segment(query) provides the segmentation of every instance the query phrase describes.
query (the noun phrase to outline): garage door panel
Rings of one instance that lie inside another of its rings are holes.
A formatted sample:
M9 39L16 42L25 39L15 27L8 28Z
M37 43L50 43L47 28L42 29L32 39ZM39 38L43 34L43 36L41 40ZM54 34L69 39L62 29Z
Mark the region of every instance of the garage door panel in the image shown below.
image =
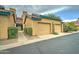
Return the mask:
M57 25L54 25L55 32L59 32L57 33L61 32L61 25L59 24L55 24Z
M38 23L38 35L43 35L51 33L50 32L50 24L48 23Z

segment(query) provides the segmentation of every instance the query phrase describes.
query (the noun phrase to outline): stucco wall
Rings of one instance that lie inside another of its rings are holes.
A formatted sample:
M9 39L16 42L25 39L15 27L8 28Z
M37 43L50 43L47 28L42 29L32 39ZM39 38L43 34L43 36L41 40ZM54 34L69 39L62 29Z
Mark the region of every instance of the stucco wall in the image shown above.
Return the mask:
M0 39L4 39L8 38L8 30L7 32L8 27L16 25L14 23L13 16L12 15L10 16L0 16Z
M23 25L25 20L25 15L24 14L20 17L23 19L22 23L23 21Z
M32 35L36 35L38 31L37 32L38 24L38 23L34 21L33 22L33 26L32 27L33 31Z
M40 30L39 26L38 28L39 24L37 23L43 23L47 24L45 23L50 24L50 33L54 33L52 32L59 30L61 33L63 29L62 25L63 26L61 22L62 21L55 21L47 19L43 19L39 21L33 21L32 19L28 18L26 20L25 27L32 27L33 31L32 35L37 35L38 34L38 30ZM53 28L56 28L56 24L59 25L59 28L55 29ZM46 30L47 32L47 29Z
M5 16L4 18L4 16L0 16L0 39L4 39L7 38L7 33L6 35L7 31L6 32L8 25L8 21L6 21L10 18Z
M33 35L35 35L36 30L35 27L37 22L35 22L30 18L26 18L26 21L24 25L23 24L24 29L26 27L32 27L33 30L31 31L33 31L32 34ZM23 20L25 19L24 17Z
M11 26L15 26L14 19L13 15L10 15L9 18L8 22L9 24L9 28Z
M61 21L58 21L52 20L54 24L61 24Z
M25 27L32 27L33 23L33 21L29 18L27 18L25 23Z
M63 23L61 21L56 21L56 20L42 19L41 22L43 21L43 22L51 23L51 33L55 32L56 31L56 32L63 32ZM57 25L58 25L58 26ZM57 28L58 27L58 28Z

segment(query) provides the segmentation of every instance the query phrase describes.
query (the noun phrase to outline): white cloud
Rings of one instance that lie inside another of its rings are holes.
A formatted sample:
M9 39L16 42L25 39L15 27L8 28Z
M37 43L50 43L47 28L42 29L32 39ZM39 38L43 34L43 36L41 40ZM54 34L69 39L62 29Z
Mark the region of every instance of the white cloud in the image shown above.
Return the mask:
M65 19L67 20L63 20L63 22L70 22L78 20L76 19Z
M41 9L43 8L39 5L31 5L32 7L32 12L36 12L36 13Z
M62 7L57 9L46 11L42 13L40 13L41 15L48 14L55 13L68 9L70 7L64 6L66 7Z

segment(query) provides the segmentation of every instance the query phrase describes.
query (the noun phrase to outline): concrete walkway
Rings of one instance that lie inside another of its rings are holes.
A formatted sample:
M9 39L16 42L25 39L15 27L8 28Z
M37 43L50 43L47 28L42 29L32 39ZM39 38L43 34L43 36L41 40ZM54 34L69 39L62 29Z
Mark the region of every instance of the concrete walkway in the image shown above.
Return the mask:
M47 35L44 35L36 37L28 36L24 36L23 32L21 31L20 30L18 37L19 38L15 40L18 40L14 43L12 43L4 45L0 45L0 50L3 50L16 47L29 44L41 41L45 40L49 40L49 39L58 37L72 34L77 33L79 32L79 31L70 33L61 33L58 35L51 34Z
M24 34L23 31L19 31L18 34L18 41L23 41L27 40L27 39Z

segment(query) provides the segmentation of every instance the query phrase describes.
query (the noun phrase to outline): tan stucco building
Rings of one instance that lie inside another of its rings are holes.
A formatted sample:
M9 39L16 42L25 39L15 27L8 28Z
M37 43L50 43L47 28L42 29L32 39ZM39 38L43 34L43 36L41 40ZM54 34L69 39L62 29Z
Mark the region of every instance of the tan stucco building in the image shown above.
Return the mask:
M26 17L26 13L25 15L24 13L22 17L24 22L24 27L31 27L33 32L32 31L32 35L45 35L50 34L55 32L58 33L63 32L63 25L61 21L57 21L48 19L46 18L42 18L40 19L36 18L36 16L31 15L33 16L27 15ZM34 19L35 18L37 19Z
M9 10L1 9L0 10L0 39L7 39L8 37L8 27L15 26L16 13L16 10L11 8Z

